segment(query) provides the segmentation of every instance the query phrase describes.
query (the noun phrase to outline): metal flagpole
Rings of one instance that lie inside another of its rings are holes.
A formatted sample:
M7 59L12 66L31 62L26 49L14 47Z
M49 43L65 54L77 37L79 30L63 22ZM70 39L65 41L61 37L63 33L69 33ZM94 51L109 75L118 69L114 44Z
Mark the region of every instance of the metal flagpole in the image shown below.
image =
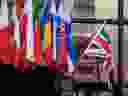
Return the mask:
M117 91L120 96L122 95L121 89L122 90L121 88L122 84L122 78L123 80L122 76L123 78L122 73L122 64L125 62L123 61L125 57L123 56L125 56L123 51L122 53L123 50L122 50L124 46L124 41L123 43L124 39L123 41L124 31L124 27L123 29L124 25L123 27L124 23L123 20L124 22L124 15L123 17L124 14L123 13L124 9L123 11L124 7L124 0L118 0L118 17L119 21L118 28L118 42L119 40L118 46L119 50L117 51L119 52L118 55L118 70L119 74L118 72L119 75L118 86L116 86L116 90L114 91Z

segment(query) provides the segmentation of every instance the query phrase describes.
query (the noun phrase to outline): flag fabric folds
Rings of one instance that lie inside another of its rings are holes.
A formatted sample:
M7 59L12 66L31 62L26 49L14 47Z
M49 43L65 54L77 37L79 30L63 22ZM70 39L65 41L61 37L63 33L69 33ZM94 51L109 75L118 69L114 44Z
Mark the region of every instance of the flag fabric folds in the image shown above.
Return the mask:
M22 16L24 12L24 8L23 7L25 2L23 1L25 0L16 0L16 16ZM31 0L26 0L29 1Z
M62 19L59 29L59 33L58 31L59 36L60 36L58 40L59 40L59 48L56 48L59 50L58 54L59 52L58 60L59 60L58 64L67 64L67 55L68 51L67 53L66 42L66 34L64 28L65 30L64 26L65 28L64 23L64 22Z
M44 28L44 42L45 46L44 44L45 48L51 48L51 41L52 37L51 39L52 34L51 29L51 24L49 20L47 20Z
M26 0L24 6L24 11L23 9L24 14L26 14L28 16L32 16L32 13L33 9L32 11L33 6L32 3L33 5L32 0Z
M34 56L35 63L37 64L41 64L41 49L42 47L45 51L45 64L51 64L52 62L53 57L54 59L54 60L58 61L57 64L77 64L77 40L74 39L73 34L75 33L71 32L71 21L72 17L70 16L66 16L64 13L64 5L63 0L30 0L26 0L25 9L21 11L20 7L18 7L22 5L21 0L18 3L17 1L18 6L17 7L17 15L18 15L20 16L19 20L19 23L17 23L17 27L16 32L17 30L17 35L14 37L17 37L17 43L19 48L33 48L34 54L31 54L31 56ZM109 32L101 31L97 33L97 37L92 40L92 41L96 46L96 50L100 49L104 49L108 55L106 55L107 60L111 58L110 54L112 53L112 47L111 42L112 44L112 37L111 39L112 33L113 32ZM88 49L87 53L91 53L89 49ZM95 54L98 55L99 55L100 52L99 52ZM19 45L18 39L19 39L20 43ZM112 61L108 62L106 63L112 63L110 62ZM50 1L50 4L47 3ZM58 4L55 2L56 1L58 2ZM26 55L29 55L27 52ZM23 14L21 17L20 15L22 14ZM41 6L42 8L42 9L40 8ZM41 15L43 16L38 16ZM40 39L43 38L42 40ZM19 27L19 31L18 29Z
M45 57L45 64L49 64L48 65L52 63L52 37L51 24L50 19L49 17L46 21L46 23L44 27L44 42L42 43L44 43Z
M24 6L24 15L27 15L28 20L27 29L27 35L26 33L27 37L27 43L26 54L26 58L32 61L33 61L34 53L34 42L33 44L34 40L34 27L33 29L34 23L33 24L34 17L32 15L32 0L26 0Z
M109 66L112 66L112 32L102 32L104 31L100 32L99 33L95 40L96 41L96 45L100 47L101 48L103 48L106 52L105 57L103 58L105 58L103 66L104 69L107 70L111 67Z
M36 16L35 21L35 26L34 30L35 28L34 33L34 42L35 40L34 45L34 56L36 64L40 64L41 59L40 61L41 55L41 45L40 32L40 25L39 18L40 17Z
M53 59L56 60L57 60L56 54L57 50L58 47L59 49L57 42L58 41L57 38L57 30L60 23L60 17L58 16L52 16L51 19L52 19L52 23L53 35L52 34L53 38Z
M40 10L40 6L41 0L32 0L32 15L35 16L39 16L39 13L41 9Z
M50 0L50 4L49 8L50 6L48 14L52 16L56 16L56 11L57 13L56 7L55 0Z
M20 36L21 38L20 43L22 48L26 48L27 44L27 37L26 39L27 32L27 28L28 20L27 16L20 16L20 22L19 20L20 24Z
M49 0L41 0L41 10L39 15L42 16L47 16L48 14L49 9L48 11L49 8Z
M112 39L108 33L108 32L99 32L99 33L95 40L96 41L96 45L100 47L100 48L104 48L108 54L109 53L113 50L111 50L112 48L112 44L111 46L112 40ZM109 33L110 33L111 32L109 32Z

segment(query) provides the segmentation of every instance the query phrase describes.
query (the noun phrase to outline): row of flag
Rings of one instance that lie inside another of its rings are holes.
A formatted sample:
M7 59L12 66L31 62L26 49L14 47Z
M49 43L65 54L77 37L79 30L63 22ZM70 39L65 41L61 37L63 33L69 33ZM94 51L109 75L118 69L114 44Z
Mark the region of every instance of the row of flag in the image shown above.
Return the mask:
M58 42L56 41L57 27L58 27L60 22L57 21L60 19L62 19L65 21L64 22L67 20L63 19L63 16L63 0L58 0L60 3L60 7L57 8L58 3L57 5L56 5L54 0L49 1L51 2L51 4L49 10L50 11L46 10L43 9L47 9L48 5L48 0L26 0L24 5L24 9L20 9L20 7L18 7L23 5L23 2L21 1L17 1L17 6L16 6L18 14L22 15L21 14L21 12L23 16L19 16L17 21L16 36L15 36L17 40L16 39L18 47L27 48L34 48L34 56L35 54L36 59L35 59L37 63L40 63L40 57L41 53L40 51L41 45L40 45L43 41L43 45L47 50L46 54L47 53L49 53L52 43L52 37L51 39L52 33L53 33L53 39L54 43ZM53 44L54 53L54 57L56 60L56 50L57 44ZM52 18L53 23L52 25L51 26L51 22L46 18L48 17L50 17L46 15L48 14L50 15L54 18ZM45 39L41 41L40 39L41 35L40 37L41 32L43 32L44 38ZM44 16L38 16L40 12L45 14L42 15ZM52 32L51 27L53 24L53 30L55 32ZM50 55L45 57L48 59ZM49 60L45 60L48 61L45 63L48 63ZM64 33L66 32L61 32ZM41 10L40 8L41 6ZM68 17L67 15L66 17ZM28 55L27 57L29 57ZM33 56L29 56L31 57ZM18 26L19 25L21 26Z
M53 59L57 61L57 64L67 64L72 65L77 63L77 58L76 60L77 54L77 45L76 41L73 36L74 34L75 33L71 32L71 16L65 16L64 12L63 0L25 0L25 4L24 4L23 0L17 0L16 6L16 10L17 16L15 16L15 36L18 49L19 48L27 48L26 56L27 58L34 57L34 62L38 64L40 64L41 58L41 48L43 47L46 53L44 58L45 62L43 63L47 64L51 64ZM101 31L96 33L96 39L95 37L92 41L96 46L97 49L101 49L103 48L107 53L111 54L111 42L112 44L111 37L111 32L110 32ZM29 49L32 49L31 54L28 53ZM106 56L110 59L109 55ZM24 5L24 8L21 7ZM40 39L43 37L43 40ZM89 53L89 48L88 51Z

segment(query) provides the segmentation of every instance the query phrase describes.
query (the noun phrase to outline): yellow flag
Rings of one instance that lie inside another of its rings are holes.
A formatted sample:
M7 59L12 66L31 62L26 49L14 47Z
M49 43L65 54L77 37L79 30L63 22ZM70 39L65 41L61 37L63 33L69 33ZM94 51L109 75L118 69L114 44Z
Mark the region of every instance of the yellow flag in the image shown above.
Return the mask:
M47 21L45 25L44 34L44 40L45 48L51 48L52 38L51 39L52 34L51 29L51 22L49 21Z

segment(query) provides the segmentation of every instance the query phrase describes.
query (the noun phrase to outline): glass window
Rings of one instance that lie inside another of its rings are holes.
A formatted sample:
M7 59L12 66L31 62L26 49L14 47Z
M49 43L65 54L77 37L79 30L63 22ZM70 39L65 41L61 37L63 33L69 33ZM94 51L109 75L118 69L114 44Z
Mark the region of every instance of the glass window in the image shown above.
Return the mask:
M101 17L112 16L112 0L95 0L96 13L95 11L95 13L97 17Z
M95 5L94 7L95 2L94 1L96 0L74 0L74 7L72 11L72 16L75 17L87 17L92 16L90 17L94 16L95 10Z

